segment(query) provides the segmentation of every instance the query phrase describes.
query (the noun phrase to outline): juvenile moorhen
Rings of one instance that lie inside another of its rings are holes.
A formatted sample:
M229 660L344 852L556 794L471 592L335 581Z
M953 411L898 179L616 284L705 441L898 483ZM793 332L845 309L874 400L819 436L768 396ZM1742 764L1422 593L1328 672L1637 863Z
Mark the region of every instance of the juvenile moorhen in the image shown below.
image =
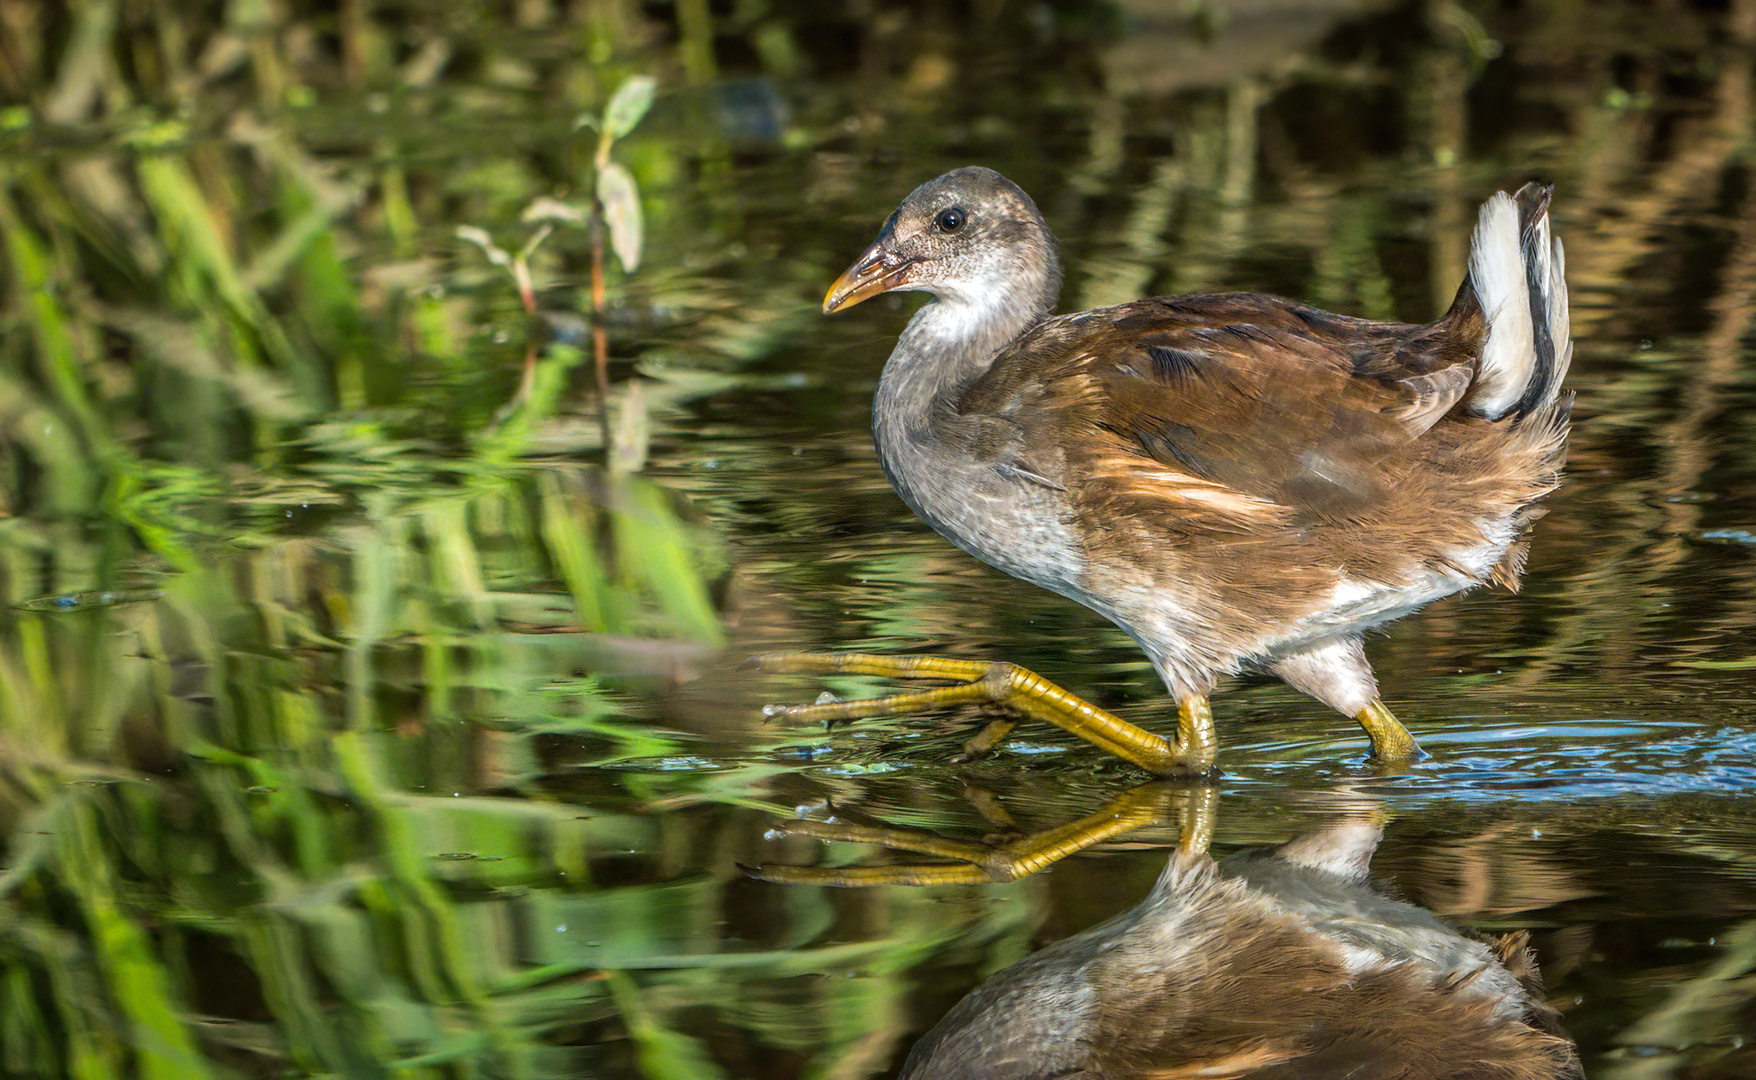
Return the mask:
M1244 293L1163 297L1055 317L1061 274L1055 241L1032 199L996 171L970 166L917 187L824 298L826 314L893 290L927 291L934 297L911 318L883 371L873 408L877 448L888 479L908 505L945 538L994 567L1092 607L1141 644L1179 706L1179 735L1172 745L1013 665L851 654L794 654L760 659L769 670L858 673L955 681L955 685L869 700L771 708L792 719L834 719L900 713L955 702L997 702L1060 725L1156 774L1209 771L1217 750L1207 698L1220 676L1247 668L1266 670L1362 724L1380 761L1407 761L1422 752L1382 702L1361 645L1363 632L1452 593L1491 581L1516 589L1539 501L1558 485L1572 397L1560 389L1571 355L1562 247L1549 233L1550 188L1533 184L1485 202L1473 238L1469 272L1447 314L1427 326L1380 322L1327 313L1290 300ZM1003 721L977 742L992 746L1011 726Z

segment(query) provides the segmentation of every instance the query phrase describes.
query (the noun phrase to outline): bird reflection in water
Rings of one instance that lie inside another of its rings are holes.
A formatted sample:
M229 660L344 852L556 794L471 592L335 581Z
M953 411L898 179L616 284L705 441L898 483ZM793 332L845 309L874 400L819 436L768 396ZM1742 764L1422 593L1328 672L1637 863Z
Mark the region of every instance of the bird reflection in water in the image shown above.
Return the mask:
M902 1071L903 1080L1026 1080L1030 1078L1349 1078L1353 1080L1558 1080L1583 1077L1575 1046L1558 1032L1554 1011L1544 1002L1525 934L1480 939L1453 929L1427 910L1377 893L1368 882L1370 860L1382 835L1380 811L1357 803L1327 824L1278 847L1248 850L1217 861L1207 852L1218 795L1212 787L1177 788L1155 783L1128 792L1080 823L995 847L943 841L910 830L789 822L789 830L958 860L930 865L847 868L761 867L751 872L771 880L847 885L1006 880L1182 807L1182 839L1149 895L1134 908L1000 972L961 1001L912 1051Z

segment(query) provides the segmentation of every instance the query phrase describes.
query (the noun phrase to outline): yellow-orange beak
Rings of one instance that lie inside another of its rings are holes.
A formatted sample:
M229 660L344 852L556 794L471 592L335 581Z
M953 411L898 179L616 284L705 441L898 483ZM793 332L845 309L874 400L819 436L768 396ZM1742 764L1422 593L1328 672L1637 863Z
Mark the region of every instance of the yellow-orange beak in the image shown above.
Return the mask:
M822 309L825 314L856 305L874 296L909 285L914 260L902 260L892 251L887 251L882 237L834 281L825 296Z

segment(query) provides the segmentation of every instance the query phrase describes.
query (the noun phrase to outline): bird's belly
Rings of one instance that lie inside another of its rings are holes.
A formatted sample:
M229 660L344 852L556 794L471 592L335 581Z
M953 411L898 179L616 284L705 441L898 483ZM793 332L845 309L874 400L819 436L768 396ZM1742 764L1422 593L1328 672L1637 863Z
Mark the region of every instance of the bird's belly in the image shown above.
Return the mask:
M1197 559L1186 558L1179 567L1165 557L1169 546L1155 548L1163 564L1155 574L1131 574L1128 567L1092 561L1082 588L1057 590L1103 613L1142 645L1174 693L1207 693L1216 675L1257 665L1390 622L1436 600L1484 582L1513 539L1510 522L1483 521L1480 541L1427 561L1411 557L1403 571L1377 579L1337 572L1322 584L1311 583L1309 566L1281 566L1287 584L1278 588L1273 566L1241 586L1237 577L1223 585L1199 569Z
M1487 538L1481 543L1449 552L1443 564L1418 566L1391 582L1365 580L1342 574L1328 592L1325 604L1298 622L1272 652L1292 652L1310 643L1344 633L1364 631L1402 617L1432 602L1484 583L1513 540L1509 528L1494 528L1485 522L1482 531Z

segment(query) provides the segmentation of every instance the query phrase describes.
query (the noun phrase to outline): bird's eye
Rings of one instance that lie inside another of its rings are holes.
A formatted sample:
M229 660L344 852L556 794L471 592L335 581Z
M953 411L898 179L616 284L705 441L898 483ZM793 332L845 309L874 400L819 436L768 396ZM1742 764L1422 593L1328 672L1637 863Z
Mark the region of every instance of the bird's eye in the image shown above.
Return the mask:
M964 225L966 218L965 212L960 208L953 207L943 211L935 218L935 224L938 230L945 233L950 233L958 230Z

